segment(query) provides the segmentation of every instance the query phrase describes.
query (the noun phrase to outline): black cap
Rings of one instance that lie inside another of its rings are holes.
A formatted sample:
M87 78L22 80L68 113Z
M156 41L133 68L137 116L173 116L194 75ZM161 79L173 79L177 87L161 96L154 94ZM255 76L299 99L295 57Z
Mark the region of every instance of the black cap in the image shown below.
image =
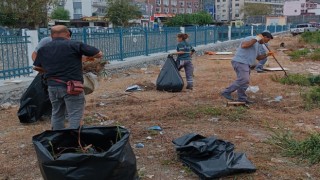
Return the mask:
M273 39L273 37L271 33L269 32L262 32L261 35L268 38Z

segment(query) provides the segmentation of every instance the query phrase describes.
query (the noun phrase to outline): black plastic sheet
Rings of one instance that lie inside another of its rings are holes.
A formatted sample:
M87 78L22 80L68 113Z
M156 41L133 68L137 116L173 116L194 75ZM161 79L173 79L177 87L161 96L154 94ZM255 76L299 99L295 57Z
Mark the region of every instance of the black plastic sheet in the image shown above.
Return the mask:
M44 115L51 115L51 112L52 108L47 89L47 85L43 79L41 74L38 74L29 86L26 91L22 96L20 100L20 107L17 114L21 123L32 123L37 121Z
M156 82L157 86L157 90L164 91L174 92L178 92L182 91L184 84L183 80L178 70L177 65L175 61L171 55L170 54L167 58L167 59L161 70Z
M129 143L129 133L126 129L118 127L89 127L81 129L81 142L83 146L91 144L97 149L104 150L100 152L86 153L64 151L58 157L57 150L62 147L79 147L78 140L78 129L71 129L52 131L46 131L33 137L33 141L38 159L39 164L42 175L45 180L90 180L134 180L138 179L135 156ZM56 153L52 153L53 150Z
M176 139L172 142L175 144L177 152L181 161L193 171L202 179L211 179L218 178L238 173L246 173L255 172L256 170L255 166L249 161L244 153L237 153L233 152L234 148L233 144L229 142L217 139L214 137L209 137L207 138L198 134L191 133Z

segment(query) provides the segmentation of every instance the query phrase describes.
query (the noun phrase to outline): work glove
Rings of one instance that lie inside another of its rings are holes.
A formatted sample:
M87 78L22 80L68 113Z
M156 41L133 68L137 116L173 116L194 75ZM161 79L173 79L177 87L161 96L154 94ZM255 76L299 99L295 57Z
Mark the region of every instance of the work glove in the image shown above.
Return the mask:
M258 42L259 41L264 38L262 34L258 34L255 38Z
M269 51L267 54L267 56L275 56L275 52Z

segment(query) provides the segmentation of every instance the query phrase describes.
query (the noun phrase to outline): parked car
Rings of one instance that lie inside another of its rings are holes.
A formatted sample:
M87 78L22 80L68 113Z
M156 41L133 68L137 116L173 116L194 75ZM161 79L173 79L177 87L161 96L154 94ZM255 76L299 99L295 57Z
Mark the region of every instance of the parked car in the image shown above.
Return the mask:
M291 28L290 31L292 35L296 35L306 32L313 32L318 31L318 27L317 29L314 25L310 24L298 24L295 28Z

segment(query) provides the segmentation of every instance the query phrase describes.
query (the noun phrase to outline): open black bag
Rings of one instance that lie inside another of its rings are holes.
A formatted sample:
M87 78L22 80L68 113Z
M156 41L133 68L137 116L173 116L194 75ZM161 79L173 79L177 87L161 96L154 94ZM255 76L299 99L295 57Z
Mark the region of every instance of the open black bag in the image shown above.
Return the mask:
M17 113L19 119L21 123L31 123L35 122L40 119L42 115L51 115L52 106L48 95L47 86L43 79L41 74L38 74L34 79L20 99L20 107Z
M234 146L232 143L217 139L214 137L209 137L207 138L197 134L191 133L174 140L173 142L176 146L176 150L178 154L181 161L193 171L202 179L212 179L230 175L238 173L251 172L255 172L256 170L255 166L248 160L245 154L241 153L237 153L233 152Z
M174 60L172 55L169 55L158 76L156 84L157 88L157 90L163 91L176 92L181 92L183 88L184 84L184 82L178 70L176 62Z
M42 175L45 180L91 180L134 180L138 179L135 156L129 143L129 133L126 129L119 127L89 127L81 129L81 144L86 145L92 144L95 147L103 150L102 152L86 153L73 152L66 150L59 154L51 152L53 151L57 151L59 147L78 147L78 137L79 129L69 129L53 131L46 131L33 137L32 139L37 155L40 168Z

